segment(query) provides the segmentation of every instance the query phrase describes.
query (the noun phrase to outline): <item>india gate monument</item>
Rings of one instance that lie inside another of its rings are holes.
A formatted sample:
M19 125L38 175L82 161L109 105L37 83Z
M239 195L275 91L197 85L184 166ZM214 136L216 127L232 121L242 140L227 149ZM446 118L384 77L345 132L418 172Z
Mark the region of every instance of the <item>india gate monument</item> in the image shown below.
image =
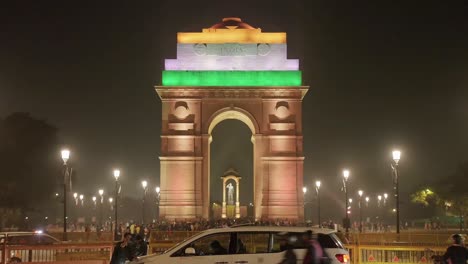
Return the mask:
M220 181L219 175L210 175L210 147L212 130L221 122L228 119L236 119L246 124L252 133L253 153L253 209L255 220L285 218L298 221L303 221L303 167L302 100L309 87L303 85L298 59L287 59L287 40L285 32L265 32L248 24L237 18L225 18L220 22L199 32L177 32L177 57L173 59L166 59L162 77L162 85L154 87L162 102L162 122L160 168L160 217L170 219L210 218L210 181ZM223 186L225 192L232 195L233 187L237 186ZM229 197L228 201L233 201L234 197ZM239 217L238 210L234 216Z

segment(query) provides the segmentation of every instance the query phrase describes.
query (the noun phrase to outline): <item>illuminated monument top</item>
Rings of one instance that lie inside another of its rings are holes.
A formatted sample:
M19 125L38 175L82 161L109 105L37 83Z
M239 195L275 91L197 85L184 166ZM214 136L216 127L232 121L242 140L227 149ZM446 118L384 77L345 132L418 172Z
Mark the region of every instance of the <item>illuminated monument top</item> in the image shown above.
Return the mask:
M255 28L243 22L238 18L224 18L222 22L214 25L199 32L183 32L177 34L177 59L166 59L162 79L163 86L301 86L301 71L299 71L299 61L295 59L287 59L286 32L265 33L259 28Z

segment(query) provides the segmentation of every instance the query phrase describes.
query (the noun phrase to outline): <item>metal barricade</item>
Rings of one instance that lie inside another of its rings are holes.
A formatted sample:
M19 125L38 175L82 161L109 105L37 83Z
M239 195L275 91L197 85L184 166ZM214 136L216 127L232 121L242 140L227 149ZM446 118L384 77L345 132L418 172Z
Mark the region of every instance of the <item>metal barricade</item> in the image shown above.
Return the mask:
M43 245L32 245L24 246L4 245L2 252L6 252L2 256L2 263L8 263L13 257L22 262L41 262L72 261L109 261L111 257L113 248L113 244L109 243L101 244L65 244Z

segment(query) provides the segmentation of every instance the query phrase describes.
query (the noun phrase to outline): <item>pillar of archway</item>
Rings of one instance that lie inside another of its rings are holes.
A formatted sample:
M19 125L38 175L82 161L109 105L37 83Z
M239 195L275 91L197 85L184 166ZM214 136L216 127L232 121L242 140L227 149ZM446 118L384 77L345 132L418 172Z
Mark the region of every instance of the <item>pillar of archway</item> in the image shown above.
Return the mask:
M181 218L209 218L210 198L210 152L211 134L215 126L226 119L236 119L242 121L250 128L252 135L254 164L253 171L253 199L255 219L287 218L293 220L304 220L302 205L303 167L302 100L309 87L301 85L301 77L297 60L286 59L286 33L265 33L242 22L238 19L231 18L200 33L178 33L177 60L167 60L161 86L155 86L162 103L162 122L160 168L160 217L172 219Z
M222 177L221 175L223 190L222 212L222 218L227 218L227 212L226 191L227 187L228 189L228 184L227 184L229 180L233 180L235 183L236 188L235 195L236 193L235 206L235 218L240 218L240 203L239 199L240 187L240 180L243 178L233 169L228 169Z

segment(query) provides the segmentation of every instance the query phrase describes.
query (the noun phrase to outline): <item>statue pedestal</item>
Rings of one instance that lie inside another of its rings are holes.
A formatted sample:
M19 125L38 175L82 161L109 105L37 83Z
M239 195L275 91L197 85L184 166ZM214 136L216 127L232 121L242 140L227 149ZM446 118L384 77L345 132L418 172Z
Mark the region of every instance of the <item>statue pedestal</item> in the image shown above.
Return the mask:
M227 205L226 208L226 212L227 218L234 218L236 214L236 206L234 205Z

